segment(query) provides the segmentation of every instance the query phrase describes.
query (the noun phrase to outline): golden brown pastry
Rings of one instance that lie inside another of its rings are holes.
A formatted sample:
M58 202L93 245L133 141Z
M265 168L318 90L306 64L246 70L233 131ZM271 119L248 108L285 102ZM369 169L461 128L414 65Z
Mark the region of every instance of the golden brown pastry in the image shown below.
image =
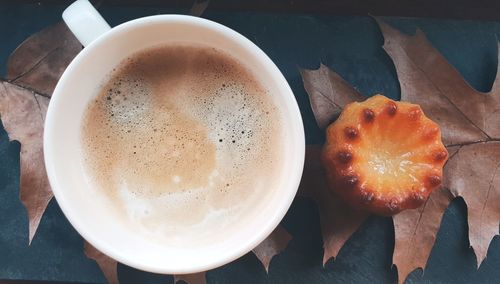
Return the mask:
M381 215L392 215L406 209L416 208L423 204L433 190L440 186L442 178L442 169L448 157L448 153L441 140L441 134L439 126L424 115L419 105L403 102L397 102L380 95L376 95L361 103L355 102L346 106L337 120L328 127L326 134L326 142L322 155L322 160L326 170L329 187L353 206Z

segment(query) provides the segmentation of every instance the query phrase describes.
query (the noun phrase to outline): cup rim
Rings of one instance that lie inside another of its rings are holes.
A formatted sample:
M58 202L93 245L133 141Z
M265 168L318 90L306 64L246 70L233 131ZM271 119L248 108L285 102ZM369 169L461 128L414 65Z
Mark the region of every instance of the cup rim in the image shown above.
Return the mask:
M55 197L63 213L78 233L94 247L110 257L122 263L142 270L156 273L185 274L200 272L216 268L233 261L249 252L262 242L279 224L292 204L300 183L304 164L305 150L305 137L302 118L296 99L286 79L274 63L263 51L247 38L228 27L210 20L186 15L167 14L143 17L122 23L99 37L81 51L72 61L62 75L53 93L47 112L44 128L43 144L44 148L44 159L48 177ZM64 83L76 67L81 64L86 54L96 52L95 47L105 42L114 35L124 32L131 27L139 25L145 25L160 21L176 23L181 22L188 24L197 24L202 25L206 28L229 34L235 42L245 43L245 49L251 48L251 52L257 53L258 58L276 74L281 82L287 90L285 95L293 107L293 114L296 118L298 133L293 139L297 139L293 155L298 156L293 160L294 164L288 178L294 186L286 189L283 185L279 190L283 193L281 203L276 205L266 224L262 224L262 230L256 231L254 236L238 247L234 246L231 248L232 252L223 257L216 258L212 261L208 261L182 269L171 270L158 264L151 265L134 259L131 255L121 254L102 242L100 238L96 237L90 229L81 224L73 209L69 207L64 192L64 185L58 181L58 174L52 158L55 154L51 142L55 127L54 113L58 107L60 97L64 95L63 91L66 87Z

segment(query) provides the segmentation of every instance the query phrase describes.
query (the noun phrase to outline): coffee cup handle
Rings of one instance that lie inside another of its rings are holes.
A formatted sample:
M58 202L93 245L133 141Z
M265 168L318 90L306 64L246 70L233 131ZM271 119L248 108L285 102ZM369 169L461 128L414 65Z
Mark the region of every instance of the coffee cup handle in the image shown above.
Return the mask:
M77 0L65 9L62 15L63 20L82 45L86 46L103 34L112 29L109 25L88 0Z

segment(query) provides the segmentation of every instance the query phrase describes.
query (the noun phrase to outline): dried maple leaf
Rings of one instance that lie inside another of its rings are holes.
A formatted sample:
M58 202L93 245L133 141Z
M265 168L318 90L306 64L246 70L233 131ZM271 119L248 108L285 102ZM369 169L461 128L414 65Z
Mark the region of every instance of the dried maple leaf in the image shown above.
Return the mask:
M394 62L401 87L401 96L404 100L420 104L427 116L439 123L442 130L443 140L448 147L450 158L445 168L444 189L434 192L423 207L406 211L394 216L395 236L395 247L393 261L398 268L399 282L403 282L409 272L417 268L424 268L436 238L442 216L453 196L462 196L468 205L469 235L470 242L477 256L478 265L484 260L490 240L498 233L500 214L500 178L498 174L500 163L500 150L498 141L500 136L500 94L500 70L490 93L484 94L473 89L463 78L426 39L422 32L418 30L415 36L407 36L377 19L385 39L384 48ZM318 71L301 71L305 88L310 97L311 105L319 126L323 128L337 116L342 105L359 99L359 94L334 72L322 65Z
M34 34L21 43L9 57L7 65L7 72L6 79L10 82L30 89L50 97L60 77L73 58L81 51L82 47L74 35L69 30L63 22L57 24L44 29L39 32Z
M282 226L278 226L265 240L252 250L253 252L260 261L268 273L270 263L273 257L278 254L286 248L288 244L292 237Z
M177 282L182 281L189 284L206 284L206 272L200 272L200 273L181 275L174 275L174 283L179 283Z
M384 48L394 62L401 87L401 96L403 100L419 103L426 114L440 124L444 141L447 146L460 146L445 167L445 186L456 196L462 196L468 206L469 239L477 258L478 267L486 256L488 246L493 237L499 233L500 205L499 201L500 186L497 174L500 162L500 153L497 142L500 138L500 72L498 72L491 91L487 93L482 93L472 88L459 73L432 45L419 29L414 36L406 35L379 20L377 20L385 39Z
M393 217L395 232L395 246L393 258L393 262L398 268L399 281L403 282L408 273L419 267L424 267L435 241L441 218L451 199L451 194L446 190L440 190L433 193L427 202L421 207L417 209L404 211ZM335 198L328 190L320 160L320 146L308 146L305 168L301 187L309 191L313 188L323 188L315 198L318 202L325 250L324 263L328 260L330 256L335 256L347 240L357 229L367 217L366 213L353 211L343 202ZM360 99L360 94L351 87L335 72L322 65L319 69L329 69L320 72L312 70L301 70L303 80L309 84L308 91L311 103L316 100L315 96L328 97L330 101L341 101L336 108L313 108L314 115L325 118L331 121L337 117L339 110L346 104ZM327 227L329 223L334 223L336 219L343 231L335 231L336 226ZM321 93L317 90L324 89L325 85L332 86L329 93ZM339 92L342 92L342 100L334 99L341 96ZM307 180L312 181L307 184Z
M117 261L107 256L95 248L90 244L84 240L84 252L87 257L88 258L92 259L96 262L103 273L107 281L111 284L119 284L118 278L117 269Z
M18 140L21 144L21 171L20 198L28 213L29 223L29 244L33 238L48 203L53 196L47 179L43 157L43 125L50 96L60 76L73 57L81 50L81 46L62 22L53 26L45 29L31 36L22 43L9 57L7 69L7 77L10 83L2 81L0 113L4 126L11 140Z
M306 149L306 155L304 169L299 191L299 194L311 198L316 201L319 211L324 250L323 265L331 258L336 256L344 244L366 219L369 215L368 213L352 209L332 194L327 185L326 178L320 158L321 146L315 145L308 145Z
M0 81L0 116L11 141L16 140L21 143L20 162L21 173L20 182L20 199L27 210L29 221L29 243L31 243L44 211L53 195L46 175L45 166L43 158L43 125L49 101L47 97L42 96L31 91L4 81Z

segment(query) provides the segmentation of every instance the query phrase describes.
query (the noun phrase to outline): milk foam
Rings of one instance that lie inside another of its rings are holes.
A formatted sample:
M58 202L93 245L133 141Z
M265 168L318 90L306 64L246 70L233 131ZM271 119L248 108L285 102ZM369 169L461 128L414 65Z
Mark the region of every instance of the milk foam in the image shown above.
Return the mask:
M281 115L265 89L240 62L219 50L197 46L169 45L143 51L128 58L112 73L100 92L88 108L82 128L82 142L85 152L84 166L91 182L99 192L108 197L129 223L133 224L149 234L173 239L175 230L198 228L201 235L207 226L227 227L232 225L261 203L276 185L280 172L282 134Z

